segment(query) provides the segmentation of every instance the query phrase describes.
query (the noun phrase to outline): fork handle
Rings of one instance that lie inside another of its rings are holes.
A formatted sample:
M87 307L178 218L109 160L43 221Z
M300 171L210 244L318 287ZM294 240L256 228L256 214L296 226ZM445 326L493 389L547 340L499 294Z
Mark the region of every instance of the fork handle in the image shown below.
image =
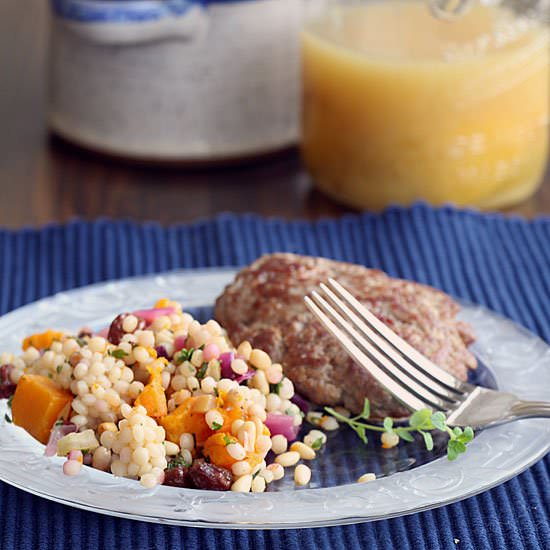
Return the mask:
M517 401L512 407L511 413L517 418L544 417L550 418L550 402L538 401Z

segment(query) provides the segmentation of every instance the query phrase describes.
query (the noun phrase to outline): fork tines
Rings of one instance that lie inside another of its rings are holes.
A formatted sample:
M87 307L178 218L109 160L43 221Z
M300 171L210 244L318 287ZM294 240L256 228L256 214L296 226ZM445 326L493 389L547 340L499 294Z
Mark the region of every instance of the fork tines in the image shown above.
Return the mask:
M359 364L365 368L383 386L408 408L415 410L428 407L437 410L449 410L471 389L471 385L461 381L436 365L412 347L383 323L351 294L335 280L329 279L327 284L321 284L319 290L304 298L307 307L332 335L337 338L346 352Z

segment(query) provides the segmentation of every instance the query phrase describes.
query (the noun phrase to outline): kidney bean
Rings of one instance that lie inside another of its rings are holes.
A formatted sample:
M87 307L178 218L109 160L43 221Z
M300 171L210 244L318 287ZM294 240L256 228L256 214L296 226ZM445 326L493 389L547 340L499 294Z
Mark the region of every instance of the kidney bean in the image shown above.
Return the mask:
M190 475L196 487L200 489L219 491L225 491L230 489L232 481L232 475L230 471L224 468L208 463L203 459L196 459L190 469Z
M92 330L88 327L82 327L77 336L78 338L82 339L86 337L91 338L92 336Z
M10 364L5 364L0 367L0 398L7 398L11 396L15 392L16 386L11 380L10 375L14 367Z
M107 338L108 341L115 345L119 344L126 333L123 329L123 322L126 317L131 314L127 313L122 313L117 316L112 322L110 326ZM138 317L138 322L135 330L142 330L145 328L146 324L144 320Z
M190 475L190 467L182 465L180 465L164 470L164 479L163 484L169 486L187 488L194 488L194 484L192 479Z

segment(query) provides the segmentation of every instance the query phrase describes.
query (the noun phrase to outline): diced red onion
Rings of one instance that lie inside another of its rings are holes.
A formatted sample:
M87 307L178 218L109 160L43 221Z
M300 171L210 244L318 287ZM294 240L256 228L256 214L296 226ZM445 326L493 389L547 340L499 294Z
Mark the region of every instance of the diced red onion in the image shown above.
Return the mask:
M177 336L174 341L174 352L176 352L186 347L186 344L187 336Z
M248 372L235 378L235 381L240 384L242 382L250 379L255 375L255 371L253 370L249 370Z
M203 352L203 360L207 362L214 359L218 359L220 354L220 350L217 344L213 343L209 343L204 347Z
M8 398L15 393L16 385L11 380L11 373L14 367L13 365L9 364L5 364L0 367L0 398Z
M165 346L161 345L155 347L155 351L157 352L157 357L163 357L167 359L171 359L170 358L166 349Z
M235 357L235 352L224 352L219 355L218 359L220 362L221 370L221 374L222 378L226 378L235 379L235 373L231 368L231 364Z
M309 413L310 408L310 404L304 397L297 393L296 393L291 397L290 401L299 407L301 411L305 414Z
M70 451L68 455L68 460L79 460L83 459L83 454L81 450L77 449L74 449Z
M273 413L268 413L265 423L272 435L282 435L289 441L293 441L297 437L300 427L294 425L294 417L290 415Z
M132 313L137 317L142 319L149 325L157 318L163 316L167 316L173 314L175 310L171 307L165 308L158 308L137 310Z
M63 437L69 434L77 431L77 425L70 423L64 424L56 425L52 428L48 442L45 449L45 456L53 456L57 454L57 442Z

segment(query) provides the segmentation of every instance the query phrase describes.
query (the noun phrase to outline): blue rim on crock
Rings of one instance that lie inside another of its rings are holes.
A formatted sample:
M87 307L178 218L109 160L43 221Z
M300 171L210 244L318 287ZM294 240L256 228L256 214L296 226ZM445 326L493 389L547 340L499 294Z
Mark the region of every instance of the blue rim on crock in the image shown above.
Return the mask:
M168 17L175 18L183 16L193 7L206 5L207 0L50 0L52 11L57 17L80 23L123 22L139 22L160 20Z

